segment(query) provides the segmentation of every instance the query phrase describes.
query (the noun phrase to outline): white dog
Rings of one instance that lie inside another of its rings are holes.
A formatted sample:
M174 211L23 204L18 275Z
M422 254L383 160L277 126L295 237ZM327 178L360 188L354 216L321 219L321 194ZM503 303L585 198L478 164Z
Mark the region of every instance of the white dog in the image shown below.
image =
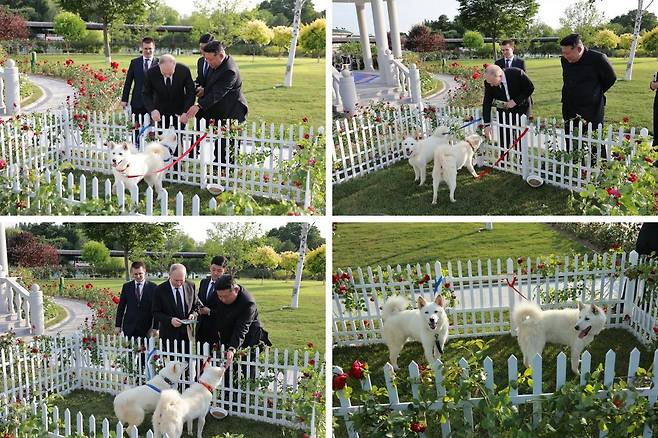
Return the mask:
M125 188L129 190L137 186L143 178L150 187L154 187L160 199L160 194L163 188L162 183L164 172L155 172L165 167L167 161L171 160L171 155L170 151L175 149L177 144L175 131L170 130L159 136L159 142L151 142L146 145L143 152L136 152L133 146L126 143L118 143L110 142L111 152L111 161L112 169L115 179L115 188L119 181L123 182Z
M420 181L418 185L423 185L426 178L426 170L427 164L434 158L434 153L438 146L442 144L449 145L450 138L447 134L451 131L448 127L440 126L435 129L431 136L421 140L416 140L412 137L405 138L402 143L403 149L409 156L409 163L414 170L415 177L415 181Z
M517 328L519 345L523 353L523 360L526 367L531 366L531 362L536 354L542 354L546 342L555 343L569 346L571 351L571 367L574 373L579 374L578 368L580 356L585 347L591 343L595 336L603 330L606 322L606 316L603 309L593 304L589 305L578 302L578 309L572 308L542 311L538 305L529 301L525 301L516 305L511 316Z
M432 172L433 180L433 197L432 204L436 204L438 188L441 181L445 181L449 187L450 193L450 201L455 203L454 193L457 182L457 171L465 166L474 178L478 177L473 166L473 160L475 153L483 141L483 137L473 133L473 135L467 136L465 140L461 141L454 145L442 145L437 148L434 153L434 167Z
M183 426L187 421L188 427L188 433L192 435L192 423L193 419L198 419L197 438L202 438L206 415L209 410L213 395L213 391L221 382L226 368L207 365L199 379L181 394L174 390L163 391L152 419L155 438L159 438L166 433L169 438L180 438L183 432Z
M398 370L397 359L404 345L408 339L420 341L423 347L426 360L430 365L443 354L448 335L449 322L444 307L444 298L438 294L434 302L429 303L420 295L417 300L418 309L407 310L408 302L403 296L392 296L384 304L382 313L383 325L383 338L389 350L390 362L394 369Z
M114 411L118 419L126 425L126 430L133 426L138 427L143 421L146 413L150 413L154 411L160 398L161 391L175 387L179 383L181 376L187 367L184 363L173 361L169 361L159 373L145 384L132 388L123 391L116 396L114 400Z

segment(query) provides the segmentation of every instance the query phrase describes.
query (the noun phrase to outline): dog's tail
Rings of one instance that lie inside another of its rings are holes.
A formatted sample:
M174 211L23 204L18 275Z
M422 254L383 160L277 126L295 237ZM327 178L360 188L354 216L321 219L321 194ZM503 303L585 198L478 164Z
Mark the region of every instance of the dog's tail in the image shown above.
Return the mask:
M164 159L164 158L168 157L169 153L169 152L166 147L165 147L159 143L155 142L154 143L150 143L146 145L144 149L147 153L158 156L159 157Z
M516 305L512 313L512 319L517 328L534 326L538 323L541 316L542 311L540 307L534 303L529 301L523 301Z
M383 307L382 314L382 318L384 321L395 314L405 310L408 308L408 303L407 299L402 296L397 295L389 298L385 303Z
M166 430L168 424L182 422L182 418L184 418L185 412L183 412L182 399L180 393L176 390L172 389L168 389L161 392L160 398L152 418L153 425L157 425L158 430Z

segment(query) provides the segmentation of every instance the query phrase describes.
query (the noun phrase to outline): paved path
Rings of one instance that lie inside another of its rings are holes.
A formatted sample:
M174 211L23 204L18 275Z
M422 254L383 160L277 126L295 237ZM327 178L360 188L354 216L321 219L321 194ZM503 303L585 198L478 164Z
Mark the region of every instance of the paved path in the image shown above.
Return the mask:
M444 85L443 89L439 92L435 94L424 99L426 103L428 103L437 106L443 106L448 105L449 101L448 92L449 91L458 87L458 83L455 81L451 75L435 73L431 75L436 79L442 81Z
M22 108L22 112L28 113L37 112L43 112L48 109L58 107L66 103L67 96L71 96L72 100L74 93L74 89L61 79L46 76L36 75L28 75L29 80L34 84L38 86L43 90L43 94L41 98L26 107Z
M67 317L59 323L45 330L45 335L54 335L58 334L65 335L69 335L77 332L84 322L85 318L91 318L93 311L88 308L85 301L66 298L54 297L53 300L67 311Z

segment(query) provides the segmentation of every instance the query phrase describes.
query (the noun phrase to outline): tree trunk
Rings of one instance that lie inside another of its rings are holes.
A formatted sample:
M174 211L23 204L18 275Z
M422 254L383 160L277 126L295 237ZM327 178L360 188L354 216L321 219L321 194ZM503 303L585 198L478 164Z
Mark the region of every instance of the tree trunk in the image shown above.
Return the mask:
M105 58L106 63L109 64L111 63L111 57L109 41L108 28L108 23L104 21L103 26L104 50Z
M641 26L642 16L644 12L643 7L643 0L638 0L638 4L634 28L632 41L630 49L629 58L626 68L625 76L625 80L629 81L632 80L632 74L634 59L637 47L639 36ZM647 8L654 2L651 0L647 6Z
M127 248L125 249L124 250L124 259L125 277L126 281L129 281L130 279L129 262L129 253Z
M284 80L284 87L292 87L293 68L298 36L300 27L302 7L306 0L296 0L295 5L291 42L287 65Z
M300 244L298 261L296 271L295 283L293 287L293 291L291 307L295 309L299 307L298 300L299 302L299 292L301 283L304 261L305 256L307 248L307 238L310 226L310 223L303 223L302 226L300 240Z

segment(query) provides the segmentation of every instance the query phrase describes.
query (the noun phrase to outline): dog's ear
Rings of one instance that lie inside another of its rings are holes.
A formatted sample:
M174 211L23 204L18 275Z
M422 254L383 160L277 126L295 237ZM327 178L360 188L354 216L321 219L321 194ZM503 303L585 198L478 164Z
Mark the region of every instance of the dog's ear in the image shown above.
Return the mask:
M123 149L127 151L129 148L128 144L124 142L122 146L123 146Z
M172 371L175 373L177 373L178 365L177 363L174 363Z
M599 313L599 309L596 305L592 304L591 305L591 310L594 315L597 315Z
M427 305L427 303L423 296L419 296L417 300L417 304L419 309L420 309Z
M578 309L580 312L585 306L581 301L577 301Z
M442 296L439 292L436 297L435 299L435 303L440 306L443 307L445 307L445 301L443 295Z

